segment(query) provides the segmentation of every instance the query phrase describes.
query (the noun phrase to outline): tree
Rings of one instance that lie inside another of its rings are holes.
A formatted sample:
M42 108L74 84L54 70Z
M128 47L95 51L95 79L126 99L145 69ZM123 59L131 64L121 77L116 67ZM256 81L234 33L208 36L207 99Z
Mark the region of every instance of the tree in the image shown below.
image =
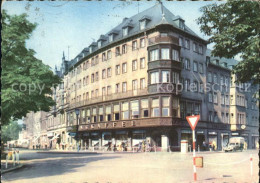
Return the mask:
M217 5L218 4L213 4L202 7L200 10L203 14L197 21L198 24L200 24L200 29L205 35L210 36L209 41L211 43L215 43L214 47L212 51L213 56L231 58L235 57L236 55L240 55L241 61L235 66L233 71L237 76L237 81L243 83L252 80L256 83L259 82L260 76L260 59L259 55L260 51L260 31L259 33L260 25L260 3L255 1L234 0L230 0L225 3Z
M43 62L35 57L35 50L26 48L26 42L30 37L37 24L29 22L26 14L12 16L7 14L6 10L2 10L2 45L1 43L2 50L2 89L1 93L2 97L2 105L1 109L2 125L6 125L12 120L19 119L26 115L28 112L33 111L35 112L40 110L45 111L49 111L51 105L52 107L55 103L52 98L52 88L56 86L60 82L60 78L53 73L48 65L43 64Z
M17 140L19 137L19 133L22 129L22 126L17 123L19 122L15 121L11 121L8 125L2 126L1 134L1 138L3 139L1 139L5 144L8 141L13 140Z

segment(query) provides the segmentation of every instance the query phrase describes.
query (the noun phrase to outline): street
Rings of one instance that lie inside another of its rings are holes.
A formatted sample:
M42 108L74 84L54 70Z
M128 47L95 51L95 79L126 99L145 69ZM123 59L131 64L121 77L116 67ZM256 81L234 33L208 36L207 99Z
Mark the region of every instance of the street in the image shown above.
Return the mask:
M157 183L161 182L165 183L180 182L193 182L192 153L182 154L178 152L170 153L163 153L159 152L155 153L116 153L92 154L63 154L37 153L34 151L25 150L21 151L20 158L25 167L2 175L2 182L23 183L80 183L104 183L126 182L129 183ZM258 151L254 150L249 150L244 152L227 153L219 152L205 152L197 153L197 156L204 156L204 168L197 168L197 172L198 182L258 182ZM250 154L253 154L253 177L250 176Z

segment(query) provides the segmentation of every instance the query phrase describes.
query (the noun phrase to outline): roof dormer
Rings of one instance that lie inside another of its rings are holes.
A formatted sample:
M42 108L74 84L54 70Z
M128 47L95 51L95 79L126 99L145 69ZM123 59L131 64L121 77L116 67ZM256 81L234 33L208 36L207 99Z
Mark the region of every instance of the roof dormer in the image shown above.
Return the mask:
M104 43L107 39L106 36L102 35L101 35L97 42L98 48L101 48L103 45L103 41Z
M97 45L97 43L96 42L92 42L92 43L89 47L89 53L91 53L95 50L94 49Z
M185 22L180 16L176 16L173 20L175 22L179 28L184 30L185 28Z
M144 30L146 27L149 21L151 21L151 18L148 16L144 16L139 20L140 24L140 30Z
M135 26L131 23L131 19L126 25L122 27L123 29L123 36L127 36L129 34L129 30Z
M119 33L120 32L116 30L112 30L108 35L109 35L109 42L113 42L116 34L117 36Z

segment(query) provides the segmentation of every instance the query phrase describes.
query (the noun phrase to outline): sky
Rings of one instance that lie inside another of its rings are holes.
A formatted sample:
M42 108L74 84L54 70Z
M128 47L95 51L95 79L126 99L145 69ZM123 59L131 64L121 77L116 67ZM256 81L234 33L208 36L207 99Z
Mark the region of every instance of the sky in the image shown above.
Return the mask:
M70 60L76 57L84 48L89 46L93 41L97 41L100 35L108 32L113 28L122 22L124 17L130 17L155 5L156 1L144 1L140 2L132 1L59 1L52 2L48 1L35 1L31 2L21 1L8 1L2 3L2 8L7 10L8 14L18 14L27 13L29 22L34 22L38 24L31 37L27 42L27 47L35 50L37 58L42 60L46 64L50 66L54 69L55 65L60 66L63 52L65 52L65 58ZM199 11L200 7L214 3L201 1L194 2L184 1L162 1L164 6L168 9L175 15L179 15L185 20L185 24L193 30L196 34L205 39L208 39L199 31L199 26L195 21L203 14ZM207 47L212 49L212 44Z

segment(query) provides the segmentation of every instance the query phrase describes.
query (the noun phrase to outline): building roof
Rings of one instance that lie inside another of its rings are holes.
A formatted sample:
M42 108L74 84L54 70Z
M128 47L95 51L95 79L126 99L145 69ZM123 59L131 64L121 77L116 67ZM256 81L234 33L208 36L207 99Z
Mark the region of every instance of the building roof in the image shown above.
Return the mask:
M225 63L227 63L227 68L232 69L232 67L238 64L238 61L234 59L230 59L217 57L212 56L211 51L213 50L207 49L206 52L206 56L209 56L212 64L214 64L214 62L212 61L219 60L219 65L221 65L221 66Z
M188 27L184 24L184 29L181 29L177 23L176 20L181 19L181 17L180 16L176 16L172 13L164 6L163 7L162 3L157 3L157 4L148 9L145 10L129 18L124 18L122 22L107 33L105 35L101 35L98 41L101 40L102 42L102 46L101 48L120 40L121 40L139 33L144 32L144 31L155 27L162 24L167 24L172 26L185 32L202 40L203 40ZM140 21L144 21L142 20L146 20L146 26L144 30L140 30ZM69 69L70 68L79 61L76 56L75 59L73 59L69 65ZM127 36L123 36L123 28L125 28L126 27L130 27L129 31ZM93 42L90 46L94 45L92 53L100 49L95 45L97 44ZM114 34L114 38L112 42L108 42L108 38L110 34ZM85 56L89 55L91 53L87 53Z

